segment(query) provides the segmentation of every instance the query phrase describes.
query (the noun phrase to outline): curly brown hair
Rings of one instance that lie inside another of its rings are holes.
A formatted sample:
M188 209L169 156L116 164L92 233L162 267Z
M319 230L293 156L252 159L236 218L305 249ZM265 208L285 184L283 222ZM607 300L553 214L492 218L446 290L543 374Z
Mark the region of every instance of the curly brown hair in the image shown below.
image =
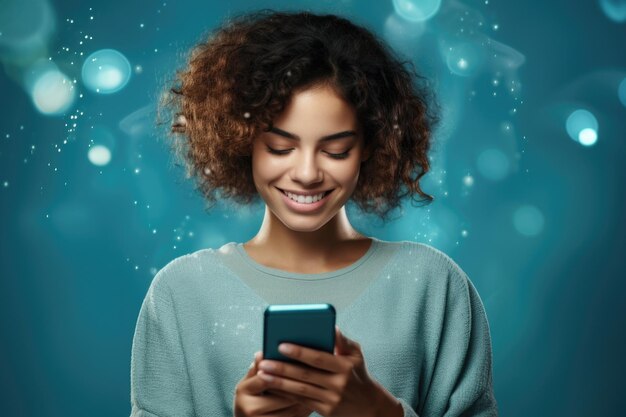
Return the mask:
M194 47L184 68L177 71L175 81L162 96L159 115L165 110L174 117L169 122L173 148L186 168L188 178L195 177L198 191L202 193L211 207L221 198L229 198L243 204L257 202L258 194L253 181L251 159L253 139L262 132L271 129L273 120L280 114L295 91L323 84L331 85L340 96L354 107L372 157L362 163L358 182L351 198L362 211L375 214L385 221L390 211L400 206L400 200L409 194L415 202L429 204L434 198L423 192L419 181L429 170L428 152L434 127L439 121L439 108L425 78L417 74L411 61L402 62L385 43L368 30L344 18L331 14L319 15L308 12L280 12L264 9L232 17L211 32L207 39ZM423 198L415 201L415 193Z

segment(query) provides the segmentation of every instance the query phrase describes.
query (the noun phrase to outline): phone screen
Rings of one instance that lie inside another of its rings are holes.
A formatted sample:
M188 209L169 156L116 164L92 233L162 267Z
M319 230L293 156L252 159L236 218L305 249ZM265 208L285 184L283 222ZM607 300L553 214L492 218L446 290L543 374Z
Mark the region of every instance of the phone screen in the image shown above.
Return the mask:
M335 344L335 330L336 312L334 307L330 304L291 304L271 305L266 308L264 315L263 358L294 363L299 362L281 354L278 350L279 343L287 342L315 349L333 353Z

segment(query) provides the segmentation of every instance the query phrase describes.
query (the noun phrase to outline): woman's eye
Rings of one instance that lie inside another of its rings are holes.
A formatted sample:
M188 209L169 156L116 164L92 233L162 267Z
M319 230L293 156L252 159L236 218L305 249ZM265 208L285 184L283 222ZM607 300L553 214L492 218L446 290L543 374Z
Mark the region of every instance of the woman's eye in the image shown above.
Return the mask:
M328 153L332 158L339 159L345 159L349 156L349 152L347 151L342 153L336 154L332 153Z
M291 150L278 150L271 148L268 146L267 148L268 152L272 153L273 154L277 154L282 155L286 154Z
M346 159L349 155L349 149L348 151L341 153L336 153L338 154L326 152L331 158L338 159ZM290 149L284 150L277 150L267 146L268 153L269 152L273 154L282 155L288 154L291 150Z

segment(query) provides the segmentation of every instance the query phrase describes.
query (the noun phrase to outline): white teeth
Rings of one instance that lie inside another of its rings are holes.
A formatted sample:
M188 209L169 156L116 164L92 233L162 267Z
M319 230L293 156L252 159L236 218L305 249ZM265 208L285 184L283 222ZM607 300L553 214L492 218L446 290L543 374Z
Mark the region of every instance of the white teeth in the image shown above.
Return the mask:
M326 193L321 193L317 195L311 196L306 196L298 195L285 191L284 193L291 199L297 202L302 204L303 203L308 204L316 202L322 199Z

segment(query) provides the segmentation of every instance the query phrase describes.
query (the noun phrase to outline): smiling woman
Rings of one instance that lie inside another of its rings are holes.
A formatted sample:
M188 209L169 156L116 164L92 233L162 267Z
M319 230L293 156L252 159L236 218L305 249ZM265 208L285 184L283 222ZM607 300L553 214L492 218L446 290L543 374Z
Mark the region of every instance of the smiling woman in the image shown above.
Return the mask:
M178 116L172 126L172 145L187 169L187 174L195 179L210 208L223 197L244 204L261 202L251 172L251 144L255 138L274 127L275 133L287 128L275 120L285 109L295 92L322 86L332 88L336 95L349 106L365 145L377 151L362 167L362 174L350 200L366 213L373 213L386 220L403 198L408 197L421 204L430 202L433 198L421 189L420 180L429 170L428 152L434 127L438 121L438 109L426 79L415 73L412 63L400 61L390 49L371 32L348 21L332 15L322 18L309 13L286 13L261 11L234 17L212 32L206 41L200 43L192 50L188 65L179 72L174 86L162 96L160 116L165 121L170 114ZM339 112L334 121L342 120Z
M339 222L346 217L335 215L345 210L344 206L353 193L357 183L361 164L369 158L364 149L363 137L354 108L339 96L330 85L322 85L315 88L296 91L285 109L273 122L273 127L253 139L252 158L252 171L255 188L266 203L268 218L256 239L244 245L249 250L260 245L260 240L266 240L270 231L283 226L293 231L312 232L324 227L331 228L334 217ZM346 229L350 226L344 221Z
M415 242L391 242L363 235L350 224L345 207L351 199L363 210L385 218L407 196L429 202L433 198L421 190L420 179L429 170L428 151L437 113L421 77L406 68L372 32L338 16L264 11L232 18L197 46L163 104L173 114L172 143L209 203L225 197L244 204L260 198L266 206L263 221L256 235L246 242L229 242L218 248L206 248L174 260L160 270L151 283L137 321L131 363L131 395L132 417L195 415L239 417L266 416L378 416L382 417L493 416L498 414L492 388L491 345L488 322L482 302L469 278L453 260L433 247ZM262 312L269 304L314 304L329 303L336 309L337 327L333 354L292 343L294 364L260 359Z

